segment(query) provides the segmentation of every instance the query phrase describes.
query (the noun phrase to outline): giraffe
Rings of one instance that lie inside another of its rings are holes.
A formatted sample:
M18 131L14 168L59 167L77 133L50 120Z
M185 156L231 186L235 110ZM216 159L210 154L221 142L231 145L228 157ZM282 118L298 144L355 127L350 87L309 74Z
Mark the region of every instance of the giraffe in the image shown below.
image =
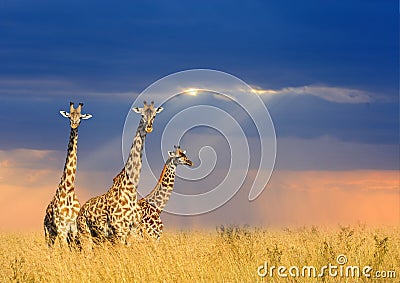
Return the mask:
M74 185L77 163L77 152L78 128L82 119L88 119L93 116L89 114L81 114L83 103L79 103L79 105L75 110L73 102L70 102L70 112L60 111L60 114L64 117L69 119L70 123L70 134L67 155L61 180L53 198L47 207L44 222L45 239L48 246L52 248L58 236L61 245L67 243L70 245L75 237L77 231L76 224L76 218L80 208L80 204L76 196L74 189Z
M109 240L113 243L129 244L127 238L131 230L139 226L141 219L140 210L137 203L137 189L142 163L142 153L145 140L146 134L152 132L154 117L164 109L162 107L154 108L154 102L148 105L145 100L143 108L134 107L132 110L137 113L141 114L141 119L132 143L129 156L124 167L114 179L111 187L106 193L88 200L82 207L77 218L78 232L77 244L82 248L83 242L94 242L101 242L105 240Z
M138 231L139 236L143 237L147 236L159 240L164 226L160 217L160 215L169 199L173 189L177 165L185 165L192 166L193 164L186 156L186 151L182 150L179 146L174 146L176 152L168 151L169 157L166 162L163 169L158 182L152 191L145 197L138 201L142 214L142 220L140 229Z

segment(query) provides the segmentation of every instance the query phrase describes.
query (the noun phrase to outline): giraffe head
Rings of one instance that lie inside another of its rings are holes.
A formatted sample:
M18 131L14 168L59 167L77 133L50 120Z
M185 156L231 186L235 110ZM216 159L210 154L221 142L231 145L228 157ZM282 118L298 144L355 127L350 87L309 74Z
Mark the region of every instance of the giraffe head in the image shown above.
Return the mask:
M69 118L70 122L70 125L72 129L76 129L79 126L81 119L88 119L92 117L92 115L90 114L81 114L81 110L83 105L83 103L79 103L78 107L76 108L74 108L74 103L72 102L70 102L70 111L69 113L65 111L60 111L61 115L64 117Z
M184 165L193 166L193 162L186 156L186 151L181 149L180 146L174 146L175 150L174 152L170 151L168 151L169 156L172 162L176 165Z
M148 133L152 132L153 128L153 124L155 116L163 110L163 107L154 108L154 101L151 102L151 104L147 104L145 100L144 102L144 107L142 108L136 107L132 108L133 111L142 115L142 118L144 122L145 131Z

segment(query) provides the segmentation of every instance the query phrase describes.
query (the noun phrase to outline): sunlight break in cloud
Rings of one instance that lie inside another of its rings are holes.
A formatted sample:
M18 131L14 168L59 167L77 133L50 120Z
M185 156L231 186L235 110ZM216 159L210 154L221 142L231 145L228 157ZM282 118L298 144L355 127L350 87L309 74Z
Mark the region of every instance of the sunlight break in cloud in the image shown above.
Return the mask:
M293 87L289 87L283 88L279 90L273 90L263 89L259 87L255 86L252 87L252 92L262 96L264 96L272 98L276 96L287 95L291 96L306 95L310 95L318 97L327 101L339 103L351 103L349 104L368 103L377 100L382 100L382 98L372 93L366 91L354 89L337 87L319 86L310 85L310 86Z

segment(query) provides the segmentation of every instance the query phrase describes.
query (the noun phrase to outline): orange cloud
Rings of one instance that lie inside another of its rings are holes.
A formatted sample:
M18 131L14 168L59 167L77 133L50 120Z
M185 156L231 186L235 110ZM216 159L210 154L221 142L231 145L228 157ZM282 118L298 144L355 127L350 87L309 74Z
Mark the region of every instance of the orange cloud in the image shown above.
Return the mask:
M16 230L35 231L42 229L44 215L46 207L54 195L61 177L61 172L58 170L44 170L22 169L15 169L7 174L4 179L0 179L0 231ZM90 196L89 190L81 189L77 181L75 190L77 195L82 205ZM96 174L82 174L84 178L88 182L94 178Z
M358 170L354 171L275 171L267 190L257 202L265 202L271 205L259 206L261 213L272 214L278 212L278 218L282 222L275 224L292 225L325 225L350 224L358 222L364 222L371 225L399 225L400 221L399 192L399 171L383 171ZM286 217L280 217L279 213L284 213ZM271 202L270 197L276 198Z
M371 226L398 226L400 222L399 171L375 171L371 170L349 171L282 171L276 170L273 174L266 188L256 200L251 202L248 201L249 186L255 175L254 171L250 172L249 177L245 184L231 200L216 210L197 216L191 216L181 217L168 214L163 214L163 221L167 227L213 227L223 224L242 224L259 225L266 227L293 227L314 225L329 227L340 225L349 225L361 222Z
M59 153L53 151L39 150L18 149L11 151L0 151L0 231L9 230L27 230L29 231L42 229L42 223L46 207L54 195L62 174L63 164ZM88 198L88 194L82 193L82 196Z
M352 224L360 221L372 226L391 225L400 225L399 171L369 170L341 171L290 171L276 170L265 190L256 201L251 202L247 199L251 180L256 172L250 172L248 179L235 197L221 207L209 213L191 217L182 217L166 214L162 216L167 227L212 227L223 224L248 224L268 226L292 226L315 225L331 226L339 224ZM54 194L61 176L63 165L63 158L53 152L32 152L27 150L13 154L0 152L0 230L16 230L41 231L45 209ZM77 171L76 193L83 204L89 197L103 193L109 188L115 172L101 171Z

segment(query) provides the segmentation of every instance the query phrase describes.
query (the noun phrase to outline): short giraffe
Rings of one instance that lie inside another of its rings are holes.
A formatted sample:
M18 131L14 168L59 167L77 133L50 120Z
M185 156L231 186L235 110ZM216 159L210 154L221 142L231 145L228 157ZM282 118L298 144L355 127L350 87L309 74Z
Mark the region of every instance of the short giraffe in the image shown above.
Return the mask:
M58 236L61 245L66 243L71 244L71 242L75 237L77 231L76 226L76 220L80 207L79 202L75 194L74 185L77 163L77 152L78 128L82 119L88 119L93 116L89 114L81 114L81 110L83 105L81 102L75 110L74 105L71 101L70 106L70 112L60 111L61 115L69 119L70 121L70 134L67 155L62 177L55 195L47 207L44 222L45 238L49 247L53 246Z
M107 239L114 243L119 243L128 244L127 238L131 230L139 226L141 219L140 209L137 203L137 190L142 164L142 153L145 140L146 134L152 132L153 128L153 122L157 113L160 113L163 109L162 107L154 108L154 102L148 105L144 101L144 107L140 108L136 107L131 110L141 114L141 119L131 146L130 153L125 165L121 172L113 179L112 187L104 194L93 198L87 201L82 207L79 213L77 221L78 229L78 244L82 247L83 242L95 240L97 243Z
M145 197L138 202L142 212L142 221L141 228L138 232L141 237L149 236L150 237L159 240L164 226L160 217L160 215L168 201L173 190L174 183L177 165L185 165L192 166L193 164L186 156L186 151L182 150L179 146L175 146L175 152L168 151L169 157L165 164L158 182L154 189Z

